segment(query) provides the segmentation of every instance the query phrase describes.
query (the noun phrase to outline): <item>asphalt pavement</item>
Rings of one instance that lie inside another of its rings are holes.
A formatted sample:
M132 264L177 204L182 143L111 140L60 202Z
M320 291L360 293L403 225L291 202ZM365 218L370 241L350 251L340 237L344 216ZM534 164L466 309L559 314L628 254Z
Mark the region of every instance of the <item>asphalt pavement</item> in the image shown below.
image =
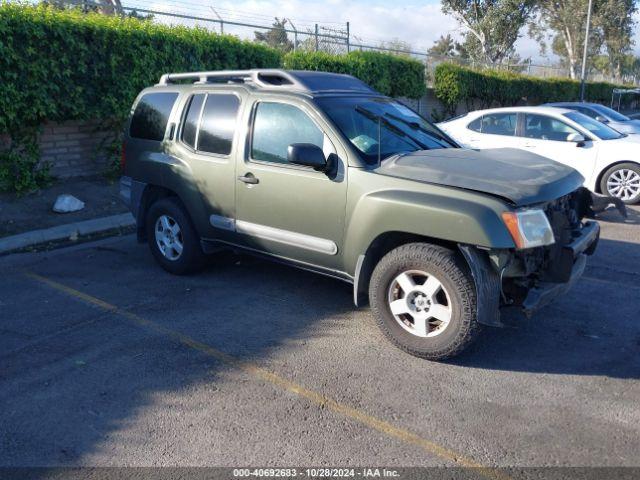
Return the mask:
M377 329L368 309L354 310L350 286L324 277L248 257L222 256L203 273L185 278L168 275L155 264L146 246L137 244L133 234L48 252L11 255L0 259L0 466L369 466L640 466L640 209L634 208L626 224L614 212L603 215L601 243L584 276L569 293L528 320L514 312L508 313L509 328L485 330L480 340L462 356L442 364L414 358L391 346Z

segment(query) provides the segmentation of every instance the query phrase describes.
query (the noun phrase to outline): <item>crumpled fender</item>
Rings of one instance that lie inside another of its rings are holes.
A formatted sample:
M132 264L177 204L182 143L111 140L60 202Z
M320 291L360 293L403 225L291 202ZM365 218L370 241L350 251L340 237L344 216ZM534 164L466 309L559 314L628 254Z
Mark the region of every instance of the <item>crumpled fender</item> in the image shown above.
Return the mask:
M474 281L477 299L477 321L481 324L497 327L505 326L500 319L500 313L501 279L499 274L496 270L490 263L485 252L480 251L474 247L467 245L459 245L460 250L469 265Z

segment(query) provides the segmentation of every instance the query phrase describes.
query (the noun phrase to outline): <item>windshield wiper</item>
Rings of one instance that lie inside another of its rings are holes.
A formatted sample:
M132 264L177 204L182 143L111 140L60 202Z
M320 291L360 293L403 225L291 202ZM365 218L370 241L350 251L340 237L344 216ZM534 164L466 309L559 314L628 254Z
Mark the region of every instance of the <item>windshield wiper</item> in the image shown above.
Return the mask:
M432 131L425 128L417 121L411 121L403 118L391 113L385 112L384 116L391 118L404 124L415 130L418 130L430 136L442 141L446 142L446 145L453 146L447 138L435 131Z
M355 111L359 113L369 119L373 121L384 123L387 128L391 131L403 137L407 138L413 142L417 147L423 150L427 150L430 148L409 134L405 131L394 124L388 119L383 115L379 115L359 105L355 107ZM380 137L378 140L378 144L380 144Z

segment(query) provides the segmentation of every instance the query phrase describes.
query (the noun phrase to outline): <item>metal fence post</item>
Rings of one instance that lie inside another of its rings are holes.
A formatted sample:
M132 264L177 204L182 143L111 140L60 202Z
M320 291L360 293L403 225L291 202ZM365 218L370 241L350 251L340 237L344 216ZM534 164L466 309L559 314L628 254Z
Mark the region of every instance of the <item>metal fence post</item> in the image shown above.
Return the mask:
M317 52L319 49L319 32L318 25L316 22L315 27L315 51Z
M350 51L350 23L348 20L346 23L346 43L347 53L351 52Z
M288 22L291 26L294 31L294 41L293 50L294 52L297 51L298 41L298 33L297 29L290 19L287 19Z
M220 33L223 34L224 34L224 23L222 18L218 13L213 7L210 7L210 8L218 18L220 25Z

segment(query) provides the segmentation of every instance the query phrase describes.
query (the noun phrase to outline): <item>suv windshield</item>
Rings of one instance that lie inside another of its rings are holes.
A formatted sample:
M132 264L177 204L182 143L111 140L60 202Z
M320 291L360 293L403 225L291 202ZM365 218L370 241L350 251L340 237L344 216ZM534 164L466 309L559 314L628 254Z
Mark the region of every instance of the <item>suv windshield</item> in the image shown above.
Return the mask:
M592 105L591 108L592 108L613 121L618 122L625 122L630 120L630 118L608 107L600 105Z
M421 150L449 148L458 148L458 145L441 131L407 107L392 99L381 97L329 97L316 99L316 103L331 119L354 146L368 164L377 164L379 154L381 159L400 153L405 153Z
M625 136L612 128L579 112L571 112L563 114L564 116L577 123L602 140L608 140L621 138Z

